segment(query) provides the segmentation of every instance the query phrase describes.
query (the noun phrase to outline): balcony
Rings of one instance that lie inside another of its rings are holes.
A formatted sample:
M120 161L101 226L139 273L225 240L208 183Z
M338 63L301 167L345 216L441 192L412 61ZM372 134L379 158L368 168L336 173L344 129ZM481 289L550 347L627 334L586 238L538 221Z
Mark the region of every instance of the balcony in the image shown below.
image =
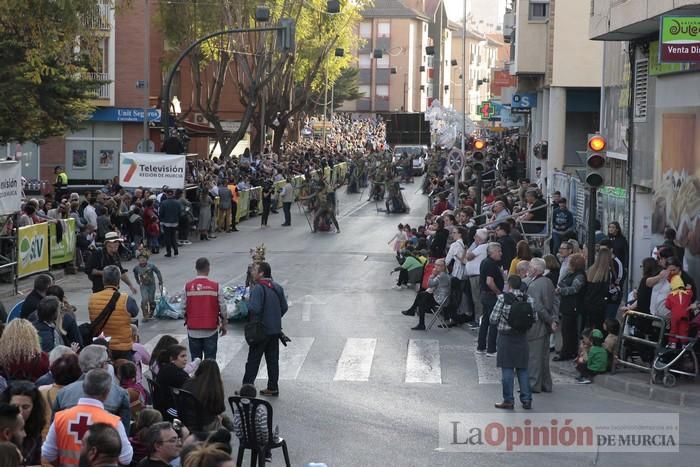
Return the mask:
M109 73L88 72L84 74L85 79L92 80L101 81L105 81L105 83L97 86L97 88L92 92L90 94L93 98L102 100L103 99L108 100L112 97L110 96L111 82Z
M90 12L89 12L83 16L82 21L83 25L93 30L106 31L111 31L111 25L110 18L112 6L109 0L103 0L93 7Z

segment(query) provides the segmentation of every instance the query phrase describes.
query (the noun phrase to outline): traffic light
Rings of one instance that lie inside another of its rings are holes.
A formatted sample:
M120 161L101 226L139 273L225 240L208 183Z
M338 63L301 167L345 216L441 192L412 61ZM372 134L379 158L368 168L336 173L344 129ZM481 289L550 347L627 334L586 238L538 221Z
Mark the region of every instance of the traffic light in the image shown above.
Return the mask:
M277 29L277 48L281 51L294 53L295 45L295 21L290 18L281 18L278 25L281 29Z
M473 162L472 167L474 171L478 172L482 172L485 168L485 163L484 165L486 154L485 152L487 144L486 141L480 139L476 139L473 144L473 149L472 158Z
M588 168L585 180L588 185L593 188L598 188L604 184L604 178L601 172L605 165L607 157L606 152L607 142L605 138L599 134L592 134L588 136L588 141L586 151L586 164Z

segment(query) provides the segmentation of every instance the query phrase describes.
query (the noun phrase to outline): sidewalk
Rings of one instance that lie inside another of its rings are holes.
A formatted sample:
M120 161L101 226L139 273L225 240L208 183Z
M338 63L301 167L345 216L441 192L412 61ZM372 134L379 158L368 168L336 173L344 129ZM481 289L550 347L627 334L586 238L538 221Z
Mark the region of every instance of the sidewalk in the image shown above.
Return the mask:
M700 379L695 381L689 378L677 376L677 384L671 388L667 388L660 384L650 384L650 373L644 372L631 368L621 367L614 373L608 373L596 376L593 384L603 387L612 391L619 392L643 399L684 407L700 408ZM572 376L579 376L573 365L572 362L551 362L551 371Z

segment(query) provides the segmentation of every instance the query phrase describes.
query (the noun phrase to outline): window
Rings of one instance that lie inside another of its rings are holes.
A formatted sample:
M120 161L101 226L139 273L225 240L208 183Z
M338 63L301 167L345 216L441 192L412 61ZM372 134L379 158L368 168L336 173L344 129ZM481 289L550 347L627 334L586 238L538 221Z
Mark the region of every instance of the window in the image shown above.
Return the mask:
M648 93L648 81L649 63L648 59L637 59L635 63L634 90L634 122L642 122L646 121L647 115Z
M391 27L390 23L378 23L378 29L377 33L378 37L390 37L390 33Z
M360 54L359 57L359 68L362 69L366 69L370 68L371 64L370 54Z
M359 85L358 88L359 94L360 92L361 97L368 98L370 97L371 89L370 85Z
M375 90L375 96L378 98L388 98L389 96L389 86L387 85L376 85Z
M549 15L549 0L530 0L529 5L529 20L546 20Z
M382 57L383 58L376 59L376 67L379 68L389 68L390 63L389 60L389 55L385 52Z
M372 37L372 23L370 22L361 22L360 25L360 37L363 38L368 39Z

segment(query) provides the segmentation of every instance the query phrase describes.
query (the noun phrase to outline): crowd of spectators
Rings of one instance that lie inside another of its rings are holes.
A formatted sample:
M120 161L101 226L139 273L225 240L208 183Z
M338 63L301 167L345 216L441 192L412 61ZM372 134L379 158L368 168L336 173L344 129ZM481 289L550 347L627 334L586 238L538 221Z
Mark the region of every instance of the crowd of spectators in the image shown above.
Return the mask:
M478 330L477 354L496 358L496 365L504 370L504 398L497 408L513 408L512 383L516 374L524 385L519 369L527 370L528 389L535 393L553 391L549 360L572 362L579 372L578 383L589 384L597 373L608 371L619 354L618 338L625 315L630 310L665 318L668 347L679 349L689 341L680 337L694 332L692 324L697 297L694 279L683 270L682 250L675 241L675 230L667 229L664 240L642 264L643 277L638 287L630 291L629 300L625 300L629 247L619 222L610 222L605 233L597 223L594 242L595 251L586 251L567 201L556 191L549 200L543 195L539 169L535 181L522 177L517 178L514 140L496 135L489 140L490 152L480 179L470 168L466 168L455 200L454 175L448 170L446 154L438 152L432 155L424 183L424 192L431 198L424 224L414 228L402 225L392 241L400 264L397 290L414 284L419 293L412 307L401 312L406 315L421 314L416 330L425 330L423 315L445 301L444 314L448 327L466 325ZM510 302L517 299L519 293L532 301L534 323L526 333L528 359L522 360L522 345L497 345L503 329L504 340L513 333L508 325ZM661 329L650 321L636 317L626 331L637 337L656 342ZM629 348L625 358L641 358L649 367L655 355L652 349L626 344ZM526 409L531 406L528 392L521 392L521 401ZM499 314L491 317L495 306Z

